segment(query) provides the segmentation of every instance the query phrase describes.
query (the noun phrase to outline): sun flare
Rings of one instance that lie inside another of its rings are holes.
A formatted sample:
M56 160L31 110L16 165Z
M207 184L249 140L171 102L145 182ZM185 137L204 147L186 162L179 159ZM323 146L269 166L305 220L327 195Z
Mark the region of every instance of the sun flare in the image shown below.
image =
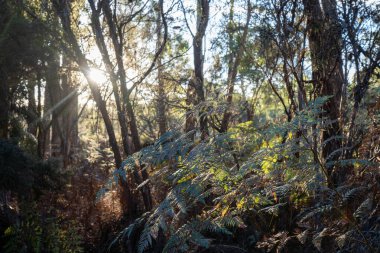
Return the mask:
M89 74L90 78L99 85L102 84L103 84L108 80L106 72L95 68L91 68Z

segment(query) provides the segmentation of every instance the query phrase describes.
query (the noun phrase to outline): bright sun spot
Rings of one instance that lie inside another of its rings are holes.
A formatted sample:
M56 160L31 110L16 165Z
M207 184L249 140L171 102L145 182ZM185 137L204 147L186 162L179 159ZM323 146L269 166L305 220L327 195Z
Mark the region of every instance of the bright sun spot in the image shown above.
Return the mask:
M101 70L95 68L91 68L90 73L90 78L98 84L104 84L107 80L107 76L105 72Z

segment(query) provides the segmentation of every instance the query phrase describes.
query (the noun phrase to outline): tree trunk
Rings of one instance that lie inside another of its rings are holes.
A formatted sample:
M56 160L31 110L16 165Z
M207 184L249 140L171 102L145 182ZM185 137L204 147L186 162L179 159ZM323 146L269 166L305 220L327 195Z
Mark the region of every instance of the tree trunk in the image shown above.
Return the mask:
M9 98L9 87L7 74L8 74L6 63L1 60L0 63L0 139L4 139L8 138L8 131L10 103ZM8 1L0 1L0 34L2 34L12 16L9 8L8 7Z
M42 96L41 92L42 88L41 80L39 78L38 87L38 114L40 119L38 131L38 155L41 159L45 158L45 155L51 153L50 146L50 115L48 115L48 111L49 111L51 106L50 104L50 100L48 92L48 90L45 86L44 94L44 98L43 109L42 106Z
M103 3L103 8L112 41L117 63L118 69L118 75L120 83L122 96L123 96L123 114L124 116L126 111L129 118L129 124L133 146L134 148L127 153L128 155L134 152L138 151L142 148L135 115L134 110L132 104L130 100L130 92L127 88L126 77L126 73L123 60L123 46L121 30L117 28L117 23L112 14L112 12L108 2ZM148 212L152 207L152 200L149 186L145 184L145 186L141 188L141 193L143 197L145 208ZM137 184L141 184L141 183L149 178L147 171L141 171L140 166L136 165L133 174L134 180Z
M50 56L46 73L46 87L50 101L49 102L52 118L52 123L51 150L52 148L51 156L61 158L65 169L69 165L73 144L77 142L77 133L78 101L76 89L73 85L68 71L62 71L62 69L67 69L70 67L70 63L65 55L62 55L62 66L60 66L58 53Z
M63 92L60 85L59 70L59 56L57 52L52 52L47 63L46 80L46 87L49 97L49 103L51 111L52 116L51 123L51 157L61 157L61 152L62 118L58 116L60 115L62 109L61 102L63 98Z
M123 51L122 36L118 33L117 26L113 17L111 9L108 2L104 2L102 7L103 7L104 12L107 22L115 53L117 63L118 71L118 76L120 81L121 91L123 98L123 107L124 113L126 110L129 120L132 142L134 146L133 152L139 151L141 148L140 138L137 127L137 124L133 108L130 99L130 93L127 88L126 75L123 58Z
M130 121L129 120L131 134L133 146L134 146L134 152L136 152L140 150L142 146L141 145L138 129L137 127L137 123L133 108L131 101L130 102L129 97L126 101L126 108L128 116Z
M61 143L61 154L63 158L63 164L65 168L71 163L71 156L73 152L72 149L76 146L78 138L78 95L75 86L73 85L73 81L71 77L70 72L65 71L61 78L61 85L63 93L64 98L69 98L67 102L64 106L62 114L60 115L62 124ZM70 61L67 57L63 55L63 68L70 69L71 65Z
M117 24L113 17L111 9L108 2L104 2L102 6L104 12L116 57L118 69L118 74L114 73L113 68L100 24L99 17L99 11L95 7L93 1L89 0L92 11L93 30L96 35L96 39L97 45L100 51L108 73L110 74L116 104L118 112L118 118L121 130L124 149L126 155L130 155L135 151L139 151L141 147L140 139L137 127L137 123L132 105L130 101L130 95L126 87L126 74L123 59L123 47L122 40L118 40L121 34L118 34ZM141 191L144 201L145 207L147 211L151 209L151 196L149 186L143 186ZM148 175L146 171L141 171L142 179L139 173L140 166L137 166L133 173L134 180L137 184L141 184L143 181L148 179ZM128 144L128 129L125 116L125 112L127 112L130 120L130 128L134 150L131 149ZM121 90L123 97L123 105L119 95L119 89L117 85L117 80L119 79ZM131 196L130 203L136 206L137 201L134 196Z
M326 119L324 123L324 130L322 134L322 154L328 166L328 175L331 179L331 184L336 185L344 181L345 171L340 171L338 167L330 165L337 161L341 154L337 150L341 148L341 142L339 138L342 133L340 123L340 110L342 89L344 82L342 67L341 50L341 42L342 32L337 15L336 4L335 0L322 0L321 5L319 0L303 0L309 35L309 43L311 55L312 67L312 77L314 81L314 90L317 96L331 96L323 106L323 111L322 116Z
M60 18L62 23L66 38L71 45L73 49L76 59L78 65L81 71L85 77L88 83L94 100L103 118L106 129L108 134L109 140L109 144L113 152L115 160L115 166L120 167L122 159L121 158L120 151L118 147L114 130L111 120L106 107L106 104L102 97L99 89L96 83L92 79L90 75L90 68L88 64L87 60L85 56L81 50L77 40L71 28L70 12L69 7L69 3L65 1L61 2L53 1L56 11Z
M9 89L5 73L1 73L3 72L0 68L1 74L0 72L0 124L0 139L4 139L8 138L8 134L9 114L9 99L8 97Z
M127 122L125 116L125 111L122 105L117 82L118 82L117 75L114 73L113 66L106 44L102 29L99 20L100 10L96 10L94 2L92 0L88 0L92 12L91 14L92 28L95 35L97 46L102 56L102 59L105 65L107 72L110 76L110 80L112 85L115 102L117 110L117 114L121 132L124 152L128 156L131 152L128 142L128 131ZM114 34L115 30L110 28L109 28L113 37L117 36ZM119 51L115 49L115 53L118 55ZM117 46L118 49L120 46L114 44L114 47ZM117 43L117 40L112 40L116 43ZM125 85L122 82L121 85ZM110 10L106 8L106 10Z
M33 136L37 136L37 119L38 121L37 112L37 108L35 96L35 89L36 85L34 81L33 79L33 81L29 81L27 86L28 88L28 114L27 118L28 128L27 127L29 134L30 132Z
M64 32L67 40L72 47L78 65L81 71L84 75L89 85L92 95L101 114L106 128L109 139L109 144L114 154L115 164L117 168L120 168L122 161L120 151L117 143L115 134L110 117L107 110L105 102L101 96L100 90L90 76L90 68L85 57L71 28L70 12L69 7L69 2L63 1L64 2L53 1L54 7L61 20ZM131 190L125 178L119 177L118 182L121 189L121 196L120 200L123 213L130 219L134 219L137 215L137 207L134 202Z
M187 106L186 112L185 131L187 133L188 133L192 131L194 132L189 137L192 139L194 139L194 133L196 121L196 118L194 113L192 109L192 106L196 104L195 99L196 99L196 95L193 82L192 83L192 79L190 79L188 83L188 85L186 93L186 108Z
M238 50L235 52L233 45L233 31L229 31L229 41L230 41L229 45L230 53L228 66L227 91L226 108L223 115L221 126L221 131L226 132L228 128L229 121L231 116L231 109L234 90L238 69L243 54L246 41L248 34L248 29L251 16L251 6L249 0L247 2L247 13L245 26L239 46ZM234 21L233 19L234 13L234 1L231 1L229 25L231 29Z
M161 55L157 60L158 67L157 68L157 72L158 90L156 106L156 114L159 130L159 134L160 136L167 132L167 125L166 108L165 104L166 100L165 85L163 77L163 69L161 59ZM157 42L156 46L158 50L160 46L160 42L162 38L162 29L161 14L161 10L158 11L157 20Z
M194 73L192 82L197 96L196 105L200 106L199 111L199 121L201 136L201 140L205 139L208 135L207 110L201 104L205 102L204 85L204 80L203 65L204 61L203 48L203 41L208 23L209 17L209 0L197 0L197 24L196 33L193 38L193 43Z

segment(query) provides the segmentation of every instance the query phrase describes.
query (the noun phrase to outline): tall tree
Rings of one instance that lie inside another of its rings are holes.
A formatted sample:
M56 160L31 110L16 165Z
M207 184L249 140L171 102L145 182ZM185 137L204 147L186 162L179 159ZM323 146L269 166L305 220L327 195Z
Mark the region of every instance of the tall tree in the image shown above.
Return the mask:
M192 78L189 82L187 96L187 104L191 103L197 106L200 106L198 115L199 119L199 125L202 139L206 138L208 134L208 127L206 111L203 104L206 101L204 87L204 75L203 71L204 59L204 49L203 42L205 35L206 30L208 25L210 12L209 0L197 0L196 9L196 30L194 35L190 30L192 36L193 54L193 65L194 69ZM187 118L186 127L186 131L192 130L194 127L194 119L190 114ZM195 93L195 99L192 99Z
M12 14L11 9L8 5L8 2L4 0L0 0L0 45L2 49L0 55L0 109L0 139L8 137L9 125L10 103L9 97L10 87L9 82L10 80L9 75L10 71L9 66L9 56L5 54L7 50L8 32L9 24L12 20Z
M9 104L8 99L9 89L8 85L5 71L0 67L0 108L2 108L0 111L0 138L4 138L4 139L8 137L8 133L9 115Z
M231 116L231 108L234 91L235 84L239 66L244 52L247 38L248 34L249 25L252 13L252 8L251 4L249 0L247 2L247 6L246 21L243 27L243 32L239 40L239 45L236 49L234 46L234 35L233 35L235 28L234 19L234 0L230 1L230 12L228 25L229 47L228 73L227 80L227 87L226 110L224 111L221 123L221 131L226 133Z
M349 121L345 121L349 124L347 135L345 158L347 159L351 159L355 150L356 150L362 134L358 133L355 134L355 121L359 111L359 107L363 100L370 86L370 82L375 72L376 68L380 68L380 49L378 46L380 43L380 23L375 13L378 13L379 5L372 5L365 2L357 1L343 1L342 5L343 29L349 40L345 43L346 55L349 55L354 65L355 71L355 86L353 89L354 107ZM345 101L342 105L348 105ZM350 59L345 59L347 63ZM348 67L344 69L348 72ZM346 50L350 47L351 51ZM348 92L344 88L345 93Z
M110 79L112 86L117 112L118 121L120 126L121 134L123 145L124 153L128 155L132 152L128 142L128 130L126 117L125 112L120 94L120 89L118 83L118 75L114 72L110 54L108 50L102 27L100 22L100 18L101 6L99 1L100 6L96 7L93 0L88 0L91 10L91 24L93 32L95 35L95 40L98 48L100 52L108 74L110 75ZM119 48L118 44L115 45ZM102 4L107 4L106 2ZM118 54L119 52L115 52ZM114 29L111 30L114 31ZM117 51L117 49L114 50Z
M107 131L109 143L113 153L116 167L120 168L122 163L121 154L118 146L114 129L104 100L101 95L99 88L94 80L90 77L90 67L85 56L80 47L76 37L71 27L71 20L70 3L66 0L53 0L53 5L55 10L61 21L65 37L65 38L71 47L74 53L75 59L82 73L83 73L90 88L92 95L101 114ZM121 203L123 212L131 219L136 218L136 204L133 197L131 189L126 180L120 177L118 181L121 187Z
M326 119L325 128L322 134L322 154L328 165L338 160L341 154L340 150L342 145L341 139L342 131L340 123L341 117L341 107L342 89L344 81L342 66L341 48L342 44L342 30L338 18L336 0L303 0L304 8L307 19L307 25L312 65L313 88L316 96L328 96L330 97L323 107L323 115ZM345 173L340 171L333 171L335 167L331 165L328 169L328 173L332 178L332 184L337 184L342 181Z
M159 129L159 135L163 135L167 130L166 103L165 83L164 81L162 61L162 54L157 60L157 83L158 81L157 90L156 113L157 121ZM160 16L161 10L159 6L157 8L156 28L157 38L157 42L156 46L158 51L160 46L160 42L162 38L162 27L161 14Z

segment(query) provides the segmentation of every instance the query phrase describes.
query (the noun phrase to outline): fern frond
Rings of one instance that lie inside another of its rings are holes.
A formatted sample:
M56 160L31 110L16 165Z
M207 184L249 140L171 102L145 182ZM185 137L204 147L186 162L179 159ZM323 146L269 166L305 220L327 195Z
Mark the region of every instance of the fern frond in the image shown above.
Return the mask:
M279 214L280 207L287 205L286 203L280 203L275 205L274 205L263 208L258 211L261 212L262 212L271 214L275 216L278 216Z
M314 208L303 213L301 215L300 223L303 223L309 220L319 214L324 215L330 214L334 209L333 205L332 204L328 204L318 207Z
M360 201L363 196L368 189L364 186L358 186L360 187L356 187L350 190L343 195L343 204L347 204L349 203L356 202Z
M142 253L152 245L152 237L149 225L147 224L145 224L144 228L141 234L138 244L138 253Z
M368 217L372 209L373 203L373 195L371 194L366 200L361 203L359 207L358 207L354 213L354 217L357 219L363 219L366 217Z

